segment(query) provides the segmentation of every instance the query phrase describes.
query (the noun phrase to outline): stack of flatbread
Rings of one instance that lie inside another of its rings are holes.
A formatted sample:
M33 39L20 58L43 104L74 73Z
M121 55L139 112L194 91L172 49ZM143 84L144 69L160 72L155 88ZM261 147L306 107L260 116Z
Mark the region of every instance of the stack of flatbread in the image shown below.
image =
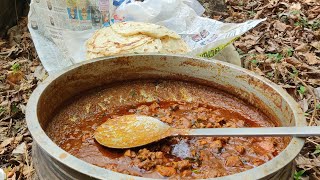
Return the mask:
M112 25L111 27L103 28L95 32L91 38L86 42L86 58L89 59L106 56L110 56L122 54L154 53L177 54L182 54L186 53L190 50L188 46L181 38L177 33L165 27L159 25L147 23L137 22L122 22Z

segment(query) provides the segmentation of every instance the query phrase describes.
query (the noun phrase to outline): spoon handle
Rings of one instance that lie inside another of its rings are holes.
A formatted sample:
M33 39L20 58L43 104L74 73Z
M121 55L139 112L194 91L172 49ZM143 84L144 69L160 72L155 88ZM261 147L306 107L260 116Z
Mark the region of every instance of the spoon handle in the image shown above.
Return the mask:
M212 128L194 129L190 129L188 132L184 133L186 134L182 133L179 135L186 136L196 136L219 137L223 137L223 136L227 137L238 136L242 137L259 136L269 137L274 136L288 136L303 137L316 136L320 136L320 126L307 126L305 127L272 127L250 128Z

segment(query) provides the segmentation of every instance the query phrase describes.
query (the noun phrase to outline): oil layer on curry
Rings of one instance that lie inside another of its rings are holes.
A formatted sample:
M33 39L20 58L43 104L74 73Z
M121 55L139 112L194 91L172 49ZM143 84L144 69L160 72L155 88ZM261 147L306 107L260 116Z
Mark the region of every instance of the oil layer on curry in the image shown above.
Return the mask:
M46 131L51 139L62 148L76 157L92 164L118 172L136 176L156 178L210 178L224 176L244 171L263 164L279 154L288 144L290 138L270 137L255 137L251 138L235 137L222 137L218 138L208 137L172 137L141 147L129 149L111 149L102 146L95 141L93 135L96 128L110 118L114 118L118 116L131 114L144 115L155 117L175 128L196 128L249 127L278 126L277 122L268 117L258 109L239 99L226 93L211 87L187 82L170 80L138 80L140 81L120 82L78 96L69 101L63 108L57 112L52 122L48 124Z

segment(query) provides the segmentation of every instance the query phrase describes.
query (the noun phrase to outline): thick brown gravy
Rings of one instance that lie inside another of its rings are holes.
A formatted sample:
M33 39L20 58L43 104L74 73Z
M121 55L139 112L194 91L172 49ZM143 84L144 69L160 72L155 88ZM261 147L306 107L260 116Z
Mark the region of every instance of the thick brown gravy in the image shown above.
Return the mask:
M62 148L78 158L92 164L122 173L138 176L158 178L209 178L229 175L253 168L262 164L279 154L288 144L289 138L268 137L264 138L247 138L237 137L231 138L223 137L219 138L207 137L198 138L178 137L168 138L152 144L137 148L120 150L107 148L100 145L94 140L93 133L98 126L110 118L128 114L135 114L153 116L176 128L208 128L231 127L249 127L278 126L256 108L228 94L206 86L179 81L159 80L140 80L142 81L125 82L114 84L96 91L81 95L76 97L60 110L49 124L46 131L51 139Z

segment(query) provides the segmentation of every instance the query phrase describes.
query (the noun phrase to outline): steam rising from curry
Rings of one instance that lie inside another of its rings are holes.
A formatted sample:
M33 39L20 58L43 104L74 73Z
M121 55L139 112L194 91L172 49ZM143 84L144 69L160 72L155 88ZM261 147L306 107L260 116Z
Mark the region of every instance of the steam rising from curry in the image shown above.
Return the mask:
M232 137L222 137L218 138L210 137L171 137L149 145L136 148L119 150L103 147L94 140L93 134L96 128L110 118L131 114L144 115L155 117L175 128L203 128L279 126L258 109L229 94L207 86L187 82L168 80L140 80L131 82L123 82L115 84L93 91L75 97L57 112L52 122L48 124L46 131L50 138L62 148L76 157L92 164L115 171L136 176L159 178L210 178L224 176L244 171L263 164L279 154L287 145L290 139L277 137L258 137L254 138Z

